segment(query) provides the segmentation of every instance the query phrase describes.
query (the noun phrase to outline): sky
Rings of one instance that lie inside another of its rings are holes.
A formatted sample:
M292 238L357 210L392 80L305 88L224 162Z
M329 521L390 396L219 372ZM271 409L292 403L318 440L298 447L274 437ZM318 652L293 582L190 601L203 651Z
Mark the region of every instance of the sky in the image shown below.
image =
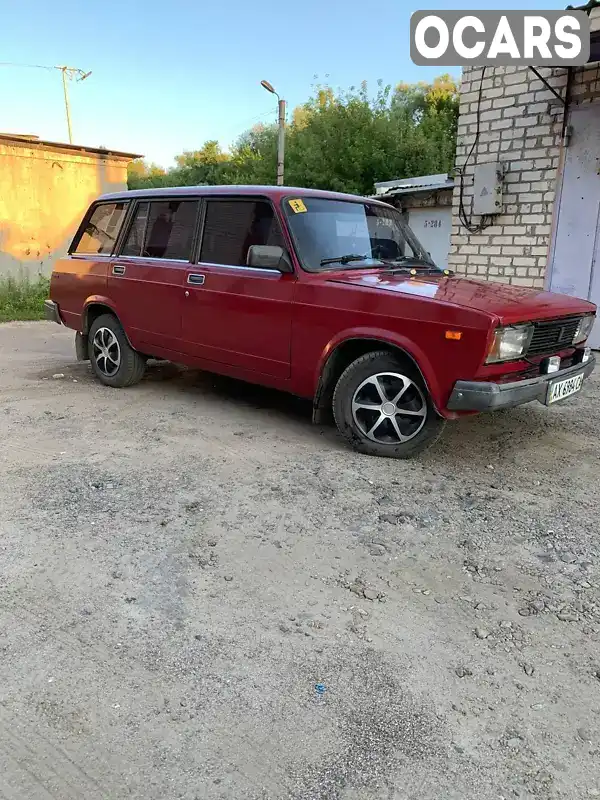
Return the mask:
M226 0L220 3L203 0L103 0L99 2L63 0L58 4L40 0L4 0L0 33L0 61L44 66L67 65L93 72L87 80L69 83L74 143L131 152L168 167L178 153L199 148L207 139L217 139L226 150L242 132L258 122L276 122L276 98L259 85L266 78L288 103L289 111L308 99L316 82L346 89L365 80L374 92L378 78L391 85L403 82L431 81L441 71L460 77L460 68L417 67L409 56L409 25L411 12L427 9L480 9L488 4L478 0L420 0L414 5L406 0L379 0L371 4L356 0L253 0ZM54 141L68 141L61 77L59 70L0 65L0 132L28 133ZM499 0L493 7L504 9L563 9L569 0Z

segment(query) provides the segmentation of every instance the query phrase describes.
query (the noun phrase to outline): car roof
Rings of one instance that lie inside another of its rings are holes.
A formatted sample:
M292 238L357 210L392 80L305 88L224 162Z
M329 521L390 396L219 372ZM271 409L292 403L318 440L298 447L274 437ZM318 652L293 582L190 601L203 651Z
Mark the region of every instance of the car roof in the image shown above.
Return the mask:
M367 202L382 205L389 205L376 200L356 195L313 189L295 187L264 185L223 185L215 186L199 185L197 186L165 187L157 188L128 190L120 192L104 194L97 199L102 200L119 200L137 198L155 198L181 196L229 196L233 195L260 196L267 196L275 200L290 196L301 197L312 197L326 199Z

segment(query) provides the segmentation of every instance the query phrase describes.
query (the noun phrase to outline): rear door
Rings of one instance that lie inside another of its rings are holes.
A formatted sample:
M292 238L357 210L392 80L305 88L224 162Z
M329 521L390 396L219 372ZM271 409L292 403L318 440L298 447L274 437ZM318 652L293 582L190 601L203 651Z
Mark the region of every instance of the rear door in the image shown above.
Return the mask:
M146 347L150 355L154 346L175 351L180 349L183 289L186 278L186 268L190 263L199 207L198 199L184 197L138 201L130 218L129 228L125 235L119 256L113 260L108 279L110 296L114 299L123 325L138 348Z
M266 269L249 268L245 263L250 245L285 245L280 223L270 200L254 197L209 198L205 202L199 263L187 268L182 335L186 352L216 362L239 367L266 375L287 378L290 374L291 318L296 276Z
M82 330L82 315L83 307L88 298L95 296L105 298L107 291L107 277L110 271L114 249L128 210L129 202L125 200L98 203L92 206L74 238L69 251L69 257L57 261L54 266L51 287L51 297L59 305L63 318L68 325L78 330Z

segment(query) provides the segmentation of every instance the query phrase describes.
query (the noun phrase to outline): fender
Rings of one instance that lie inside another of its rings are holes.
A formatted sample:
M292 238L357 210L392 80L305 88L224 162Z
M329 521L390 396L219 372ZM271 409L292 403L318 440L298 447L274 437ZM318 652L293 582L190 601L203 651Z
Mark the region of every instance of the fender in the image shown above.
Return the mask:
M107 306L118 318L119 316L114 303L110 298L100 295L90 295L85 301L83 310L81 316L81 325L80 330L83 334L87 334L88 330L87 318L88 314L88 308L92 305L97 304Z
M90 361L90 356L87 335L89 331L88 316L88 310L91 305L97 304L106 306L118 316L113 302L107 297L100 295L92 295L85 300L83 310L81 314L79 329L76 331L75 342L77 361Z
M369 339L396 347L407 353L412 359L419 370L432 399L433 404L438 411L442 406L439 382L430 360L425 353L415 342L400 334L385 329L366 327L358 327L343 331L335 335L327 344L323 350L319 360L313 383L315 397L319 393L321 377L326 364L328 360L336 349L345 342L355 339Z
M132 349L139 350L136 342L132 338L129 332L124 326L123 321L116 308L114 301L107 297L102 295L92 295L86 299L81 317L81 331L83 336L86 337L89 330L87 319L87 311L90 306L96 304L104 305L111 310L118 319L121 324L125 335Z

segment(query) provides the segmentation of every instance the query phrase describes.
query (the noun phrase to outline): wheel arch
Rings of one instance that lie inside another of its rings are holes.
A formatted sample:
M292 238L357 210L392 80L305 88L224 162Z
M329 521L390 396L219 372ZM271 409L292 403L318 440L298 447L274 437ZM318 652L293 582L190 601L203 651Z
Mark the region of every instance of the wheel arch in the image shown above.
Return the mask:
M320 360L313 399L313 422L318 423L330 419L333 395L337 382L344 371L353 361L369 352L384 350L397 354L409 361L419 373L430 396L436 412L440 415L439 392L439 385L432 367L425 355L417 346L402 337L391 337L384 332L364 332L356 331L348 335L330 343L325 349Z
M81 324L81 332L76 335L81 338L76 342L76 346L78 354L78 360L89 360L88 335L91 328L96 319L105 314L110 314L117 319L130 346L135 349L130 337L112 302L107 298L99 296L95 296L87 299L82 313Z
M76 335L76 346L79 360L91 360L93 371L103 384L116 388L123 388L134 385L142 379L146 366L146 361L148 357L134 348L119 316L111 302L107 302L102 298L93 298L86 302L82 316L82 326L83 332L78 331ZM102 316L110 317L114 322L105 321L98 326L99 330L103 324L112 331L115 338L122 337L119 343L120 361L114 362L117 366L116 371L110 374L106 373L93 358L93 349L91 341L91 333Z
M100 316L105 313L109 313L116 317L122 325L122 323L114 306L110 299L100 296L93 296L87 299L82 313L81 326L81 332L86 337L94 321Z

